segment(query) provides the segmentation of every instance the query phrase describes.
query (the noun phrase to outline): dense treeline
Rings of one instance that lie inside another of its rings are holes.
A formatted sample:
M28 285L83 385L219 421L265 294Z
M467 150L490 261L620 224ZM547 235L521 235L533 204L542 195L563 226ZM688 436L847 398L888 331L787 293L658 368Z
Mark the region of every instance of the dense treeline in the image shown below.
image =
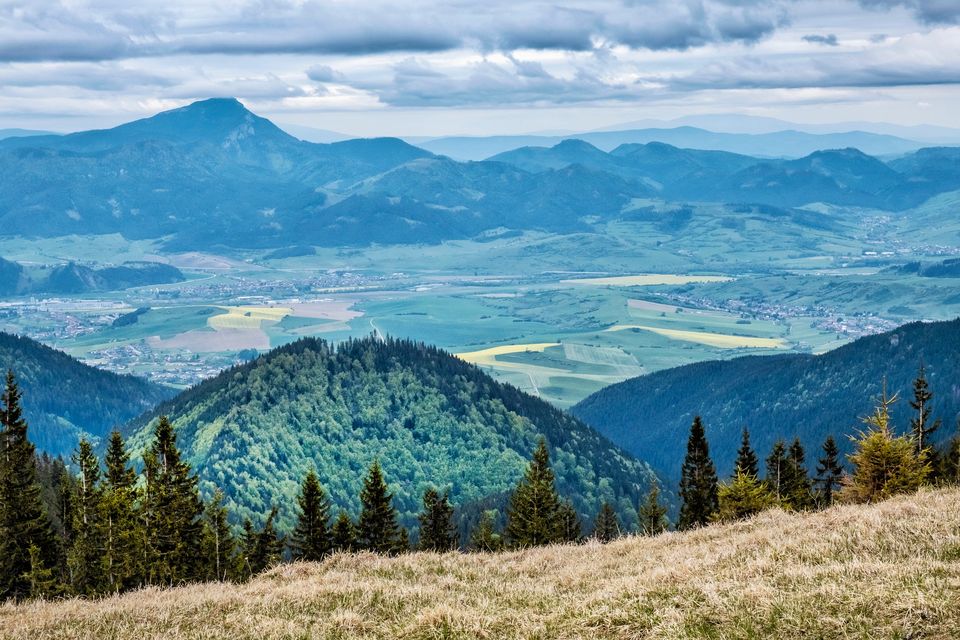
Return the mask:
M635 522L638 501L655 477L646 465L631 458L583 423L543 401L492 379L478 368L436 348L405 340L364 338L334 346L322 340L305 339L274 350L255 360L235 367L187 391L129 426L127 433L135 456L147 446L160 415L168 415L182 441L184 455L197 472L203 496L222 489L225 503L238 519L256 519L276 505L278 526L292 527L296 516L295 497L302 478L313 468L323 481L331 500L353 517L359 515L361 480L373 458L378 458L390 482L401 525L416 530L422 494L430 487L447 494L459 506L456 525L465 541L484 508L504 508L507 495L523 474L527 459L541 434L548 442L558 489L571 500L579 516L588 520L607 501L623 520Z
M711 453L721 475L733 472L743 426L751 428L757 449L768 452L778 440L791 440L797 436L808 450L818 446L830 435L857 423L864 410L863 399L879 396L883 379L890 391L908 395L920 361L924 362L930 384L942 390L929 404L933 412L951 425L960 415L960 395L954 389L960 377L960 319L947 322L911 323L886 333L865 337L821 355L797 354L743 357L725 361L702 362L653 373L606 387L572 408L571 412L653 468L672 483L679 480L687 430L697 414L711 428ZM891 419L903 425L913 414L907 403L901 402L891 406ZM944 446L950 435L945 429L932 434L931 445ZM837 437L836 443L842 455L852 453L852 444L847 437Z
M85 365L65 354L28 338L0 332L0 372L15 367L20 385L28 398L23 410L31 428L31 440L42 451L54 456L69 455L85 432L95 439L105 437L113 427L124 423L173 395L175 391L130 375L119 375Z

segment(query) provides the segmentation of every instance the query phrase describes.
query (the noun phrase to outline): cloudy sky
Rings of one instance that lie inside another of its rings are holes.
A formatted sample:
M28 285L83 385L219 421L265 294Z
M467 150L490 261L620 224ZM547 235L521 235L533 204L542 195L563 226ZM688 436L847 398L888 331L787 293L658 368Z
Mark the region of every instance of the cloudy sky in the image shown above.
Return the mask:
M587 130L629 121L711 113L762 115L812 123L863 120L960 126L960 0L405 0L14 0L0 0L0 126L71 130L111 125L210 96L236 96L252 109L277 121L364 135L416 135L513 133L552 130Z

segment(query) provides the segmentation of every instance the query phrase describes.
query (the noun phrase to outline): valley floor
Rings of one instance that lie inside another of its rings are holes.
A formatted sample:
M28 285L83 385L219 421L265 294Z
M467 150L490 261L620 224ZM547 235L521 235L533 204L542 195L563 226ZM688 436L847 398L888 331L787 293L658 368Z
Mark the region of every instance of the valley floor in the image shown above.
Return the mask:
M960 631L960 489L926 491L873 506L846 506L804 516L772 511L746 522L651 538L628 538L606 545L562 546L505 554L414 554L391 559L369 555L338 555L321 564L286 564L244 585L210 584L167 590L151 589L91 603L79 600L0 606L0 637L9 638L345 638L897 638L951 638Z

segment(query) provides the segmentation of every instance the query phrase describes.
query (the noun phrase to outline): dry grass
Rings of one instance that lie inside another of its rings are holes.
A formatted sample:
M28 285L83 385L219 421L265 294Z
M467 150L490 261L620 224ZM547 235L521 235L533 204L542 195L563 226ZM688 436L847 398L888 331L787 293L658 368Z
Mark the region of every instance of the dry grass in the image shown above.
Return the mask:
M676 340L698 343L725 349L740 348L768 348L773 349L786 348L787 344L784 340L777 338L769 338L742 336L695 331L680 330L633 324L624 324L611 326L605 331L619 331L637 329L652 332Z
M396 558L338 555L321 564L297 564L280 567L245 585L201 585L171 590L146 590L96 602L71 601L0 606L0 636L8 638L198 638L424 638L956 638L960 624L960 490L926 491L873 506L847 506L816 514L798 516L774 511L747 522L648 539L634 537L607 545L563 546L499 555L417 554Z

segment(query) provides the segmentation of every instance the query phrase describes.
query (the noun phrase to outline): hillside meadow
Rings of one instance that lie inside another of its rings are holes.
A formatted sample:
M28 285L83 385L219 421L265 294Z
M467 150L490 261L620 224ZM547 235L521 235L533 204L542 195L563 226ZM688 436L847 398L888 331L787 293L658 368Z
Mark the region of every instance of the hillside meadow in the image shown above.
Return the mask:
M824 512L798 515L773 510L745 522L647 538L629 537L606 545L558 546L501 554L413 554L396 557L338 554L322 563L284 565L242 585L210 584L171 589L148 589L94 602L72 600L0 606L0 638L231 638L665 638L951 638L960 625L960 489L928 490L875 505L835 507Z

